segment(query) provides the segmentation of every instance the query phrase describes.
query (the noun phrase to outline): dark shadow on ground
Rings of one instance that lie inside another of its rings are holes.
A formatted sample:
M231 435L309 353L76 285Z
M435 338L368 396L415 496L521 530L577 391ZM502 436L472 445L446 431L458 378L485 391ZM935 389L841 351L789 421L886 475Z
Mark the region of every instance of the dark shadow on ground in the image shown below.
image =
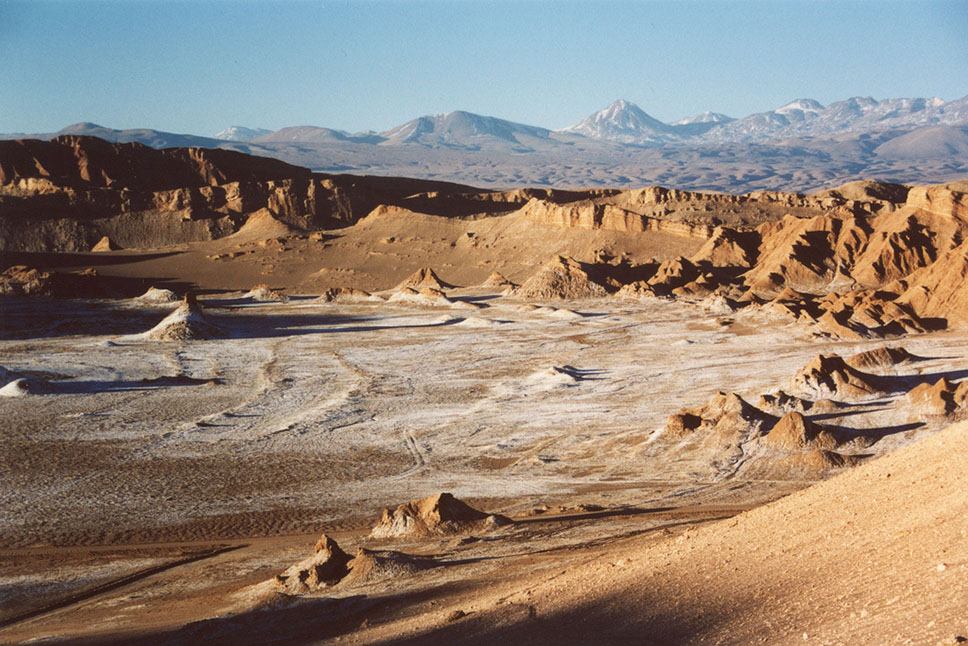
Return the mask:
M121 336L138 334L151 329L177 307L178 303L147 307L128 301L50 299L35 297L4 298L0 312L0 339L29 339L71 336ZM458 324L465 319L458 317L446 321L429 320L425 323L395 323L402 315L392 313L370 316L353 316L307 312L278 314L256 306L233 312L216 309L206 310L206 316L213 323L225 329L227 338L240 339L339 333L442 327ZM124 338L105 341L119 345L150 342ZM426 311L427 315L447 313L441 311Z
M136 263L178 255L182 251L172 251L152 253L117 252L105 253L53 253L35 252L1 251L0 256L0 268L5 269L10 266L17 265L23 265L41 270L47 270L65 268L81 268Z

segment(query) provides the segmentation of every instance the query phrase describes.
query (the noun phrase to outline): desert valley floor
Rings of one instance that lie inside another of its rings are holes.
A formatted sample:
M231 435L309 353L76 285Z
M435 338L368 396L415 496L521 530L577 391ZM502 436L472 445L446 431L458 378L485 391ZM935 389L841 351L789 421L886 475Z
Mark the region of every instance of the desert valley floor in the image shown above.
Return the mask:
M955 644L968 641L968 422L968 195L965 182L921 188L863 181L810 195L690 193L654 187L632 191L487 190L402 179L329 176L225 151L165 150L65 137L49 142L7 142L0 166L0 577L0 644L324 644L628 644Z
M534 583L601 557L598 551L651 543L787 494L819 478L821 472L745 465L746 454L724 460L714 447L667 440L661 432L670 413L705 401L725 385L750 401L783 386L818 353L849 355L885 346L884 342L818 341L791 325L778 325L673 302L634 304L602 298L538 306L482 288L455 291L452 305L431 307L402 302L321 303L311 296L264 303L238 294L204 300L210 319L229 331L228 338L199 341L153 341L140 336L172 308L135 302L14 300L5 303L5 321L31 333L2 342L4 361L22 373L46 377L51 390L39 407L35 397L4 398L2 432L5 439L3 586L5 615L12 617L132 576L130 583L4 629L7 641L44 635L153 631L252 605L245 586L267 579L299 558L323 531L337 538L344 547L392 548L435 557L435 567L399 578L333 588L325 598L347 600L349 615L322 621L323 636L369 642L381 634L354 626L415 594L425 611L460 605L462 612L482 611L479 589L469 602L447 593L501 586L503 598L525 595ZM379 540L366 537L381 508L445 491L518 522L474 540ZM881 454L937 429L937 423L912 422L889 393L814 418L878 436L864 455ZM942 374L956 379L968 373L965 333L939 332L906 341L903 347L923 360L890 373L932 383ZM151 571L195 556L203 558L155 573ZM778 625L775 639L797 625Z

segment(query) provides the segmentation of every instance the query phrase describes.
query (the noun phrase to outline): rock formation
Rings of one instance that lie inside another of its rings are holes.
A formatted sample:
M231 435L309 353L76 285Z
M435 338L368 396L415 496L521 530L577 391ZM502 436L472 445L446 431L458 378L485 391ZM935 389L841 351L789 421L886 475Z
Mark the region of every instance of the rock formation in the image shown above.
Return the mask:
M793 390L805 393L816 399L831 398L842 400L852 400L868 398L882 393L878 377L860 371L848 365L840 355L819 355L795 374L791 386Z
M363 548L359 548L355 556L348 564L348 572L345 578L340 583L344 585L359 585L377 582L395 578L409 576L421 571L440 565L431 558L416 556L393 550L371 550Z
M818 450L831 451L836 448L840 443L834 433L808 420L800 412L792 411L783 416L765 436L765 442L773 448L788 452L802 452L806 450Z
M845 363L849 366L858 370L883 369L918 360L918 358L902 347L885 346L880 348L859 353L846 358Z
M153 328L144 334L145 338L155 340L198 340L220 338L225 336L225 331L220 327L209 320L195 296L189 291L181 305L167 316Z
M284 293L278 290L274 290L265 284L261 284L255 286L249 291L242 296L246 298L261 302L287 302L288 298Z
M339 546L333 539L323 534L316 544L313 555L302 561L293 565L274 578L275 585L283 587L289 594L296 594L322 587L334 585L342 580L346 575L348 571L347 565L351 559Z
M335 287L327 290L316 299L316 302L327 303L348 303L374 301L382 301L383 299L363 290L353 288L339 287Z
M544 300L593 298L606 296L608 292L602 283L595 280L589 272L590 267L569 257L557 256L539 269L539 271L512 292L513 296L523 299Z
M445 535L490 530L510 522L502 516L491 515L472 508L449 493L442 493L400 505L394 511L385 507L380 521L371 531L370 536L374 538L385 538L409 536Z
M29 140L0 141L0 250L86 252L105 235L124 248L143 248L221 238L235 233L249 219L251 223L242 238L265 236L269 227L277 234L351 225L381 204L403 203L414 194L436 191L452 203L474 201L460 196L475 192L470 187L428 180L319 174L279 161L221 149L185 148L154 149L137 143L115 144L90 136L60 136L49 141Z
M419 269L397 285L394 289L401 290L405 288L410 288L418 290L424 288L430 288L436 290L452 289L455 286L441 280L434 270L429 267L424 267Z
M141 303L154 304L164 304L176 302L179 300L176 294L170 290L166 289L161 289L151 286L145 293L135 299L133 299Z
M736 393L727 393L721 391L712 397L707 403L697 407L687 408L669 416L665 431L674 438L683 438L697 432L702 435L713 433L729 438L739 434L759 434L774 425L777 418L750 404Z
M92 252L105 252L117 250L121 248L107 236L103 236L91 249Z
M959 411L966 412L966 404L968 404L968 381L955 384L943 377L933 384L922 383L907 393L905 400L912 408L915 415L938 415L947 416Z
M517 286L499 272L492 272L490 276L481 284L481 287L503 289L516 287Z

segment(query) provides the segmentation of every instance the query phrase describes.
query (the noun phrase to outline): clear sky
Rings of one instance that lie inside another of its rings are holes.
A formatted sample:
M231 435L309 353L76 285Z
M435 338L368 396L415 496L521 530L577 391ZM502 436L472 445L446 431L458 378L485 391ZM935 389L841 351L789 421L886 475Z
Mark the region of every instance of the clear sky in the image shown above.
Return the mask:
M817 1L717 2L417 1L246 2L226 0L181 2L0 0L0 57L7 62L0 76L0 132L46 132L83 120L115 128L148 127L168 131L209 135L231 124L274 129L291 125L317 125L354 131L387 129L416 117L460 109L550 128L567 127L618 98L626 98L665 122L710 109L737 117L774 108L798 97L809 97L824 104L857 95L878 98L933 95L950 101L968 95L968 5L966 1L823 2Z

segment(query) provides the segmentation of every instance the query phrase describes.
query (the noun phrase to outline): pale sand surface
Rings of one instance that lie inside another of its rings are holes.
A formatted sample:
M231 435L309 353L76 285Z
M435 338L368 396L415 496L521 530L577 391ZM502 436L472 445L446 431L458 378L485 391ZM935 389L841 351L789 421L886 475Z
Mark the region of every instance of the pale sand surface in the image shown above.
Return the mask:
M723 387L755 402L759 394L783 385L818 352L851 354L885 342L817 341L798 327L707 315L696 305L660 301L632 304L610 299L556 303L582 315L571 319L481 290L464 290L465 297L490 306L477 312L382 303L326 305L295 296L287 303L261 303L229 295L204 301L211 320L225 327L231 338L180 343L138 339L169 310L121 302L5 301L5 315L31 333L0 343L6 369L47 377L52 393L1 400L0 432L5 439L0 526L6 616L64 599L97 585L227 544L243 548L141 577L131 583L2 630L0 642L49 635L123 635L135 630L164 631L192 621L252 606L234 594L303 558L323 530L354 551L383 507L446 490L484 509L527 521L469 543L456 538L390 544L396 549L432 555L449 564L403 580L335 589L290 610L227 619L201 629L246 634L260 644L271 631L284 643L309 643L342 636L360 644L411 638L594 642L597 636L614 640L698 641L705 633L726 644L801 639L799 600L769 627L748 616L760 582L766 599L786 604L785 594L828 593L811 567L827 568L831 550L844 549L841 567L858 567L852 541L835 541L849 517L835 514L816 527L790 528L771 516L740 516L752 539L718 523L700 535L718 543L706 554L669 541L694 523L706 523L799 489L822 475L782 473L728 479L738 468L703 443L677 442L658 432L671 412L703 403ZM898 392L866 400L823 420L883 436L865 454L881 454L925 436L948 422L942 419L911 420ZM964 332L944 332L905 339L907 350L929 359L894 370L917 380L964 376L968 363ZM730 618L722 600L743 594L741 619ZM196 643L198 635L156 633L158 640ZM441 618L458 608L472 614L449 627ZM763 546L779 530L793 533L770 552ZM951 617L917 634L946 635ZM813 558L804 574L792 568L803 553ZM886 616L875 593L867 615ZM571 366L577 379L563 379L552 367ZM916 607L918 586L912 581L906 596ZM459 324L474 319L494 322L487 326ZM836 612L823 621L847 621Z

